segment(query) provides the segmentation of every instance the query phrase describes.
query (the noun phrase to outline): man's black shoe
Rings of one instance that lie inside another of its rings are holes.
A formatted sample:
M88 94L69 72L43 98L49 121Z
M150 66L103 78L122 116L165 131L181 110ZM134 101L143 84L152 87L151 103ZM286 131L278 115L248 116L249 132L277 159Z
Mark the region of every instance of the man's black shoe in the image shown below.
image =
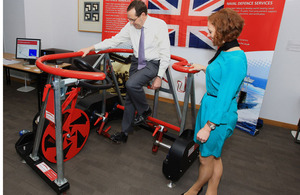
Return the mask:
M136 117L133 122L133 125L136 126L143 124L147 123L146 122L147 117L151 115L152 113L152 111L150 107L149 106L148 110L144 111L142 115L137 114Z
M111 135L110 139L114 142L120 144L121 142L126 143L127 141L128 135L127 135L123 132L118 132L113 135Z

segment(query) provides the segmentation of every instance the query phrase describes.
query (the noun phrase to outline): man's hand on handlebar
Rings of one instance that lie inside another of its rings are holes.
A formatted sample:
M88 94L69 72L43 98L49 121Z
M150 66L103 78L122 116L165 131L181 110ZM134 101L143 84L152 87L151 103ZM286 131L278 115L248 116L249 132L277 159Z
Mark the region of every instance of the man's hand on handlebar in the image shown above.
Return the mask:
M79 52L82 51L83 53L82 58L86 56L89 52L95 50L94 46L90 46L90 47L80 49Z

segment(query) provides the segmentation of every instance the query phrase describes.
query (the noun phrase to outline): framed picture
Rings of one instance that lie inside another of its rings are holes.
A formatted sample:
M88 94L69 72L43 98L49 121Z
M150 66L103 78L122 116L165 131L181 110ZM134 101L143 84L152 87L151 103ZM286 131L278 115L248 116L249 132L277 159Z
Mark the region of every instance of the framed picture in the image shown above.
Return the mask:
M93 32L102 32L102 27L103 7L103 0L78 0L78 31Z

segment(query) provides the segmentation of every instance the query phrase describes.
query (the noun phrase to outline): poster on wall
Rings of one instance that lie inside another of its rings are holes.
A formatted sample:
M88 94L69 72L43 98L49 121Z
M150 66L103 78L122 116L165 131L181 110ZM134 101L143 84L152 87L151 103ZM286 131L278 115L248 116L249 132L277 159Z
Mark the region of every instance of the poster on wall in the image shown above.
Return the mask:
M131 0L104 0L103 5L103 11L104 9L103 18L103 26L102 41L115 35L128 23L127 14L127 9L128 5L133 1ZM148 0L143 0L146 4L147 5L148 4Z
M115 35L125 26L128 21L127 16L127 11L126 11L128 6L132 0L125 0L121 1L117 0L104 0L103 5L103 11L104 9L103 16L103 26L102 41Z
M104 9L103 16L103 23L102 27L103 31L102 36L102 41L108 38L110 38L117 34L128 22L127 15L127 9L128 5L133 1L131 0L103 0L103 11ZM131 44L129 43L124 43L119 46L119 48L122 48L131 49ZM148 4L148 0L141 0L143 1L147 4ZM122 54L120 55L128 56L128 54Z
M78 0L78 31L93 32L102 32L102 24L103 6L103 1L101 0Z
M232 8L240 14L245 20L245 26L238 40L242 48L246 53L248 65L248 72L241 89L238 107L238 117L237 128L247 132L254 136L258 133L257 124L266 87L270 68L272 61L276 43L285 2L285 0L272 0L266 1L256 0L250 1L230 0L226 0L224 7Z

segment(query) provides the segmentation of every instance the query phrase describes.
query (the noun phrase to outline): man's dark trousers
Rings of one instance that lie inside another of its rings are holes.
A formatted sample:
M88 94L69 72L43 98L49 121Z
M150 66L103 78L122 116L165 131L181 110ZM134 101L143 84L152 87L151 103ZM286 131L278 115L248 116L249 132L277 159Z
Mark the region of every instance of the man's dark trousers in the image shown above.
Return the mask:
M155 60L147 61L147 65L143 68L139 70L137 69L138 65L138 59L133 56L131 66L129 72L129 78L126 82L126 93L125 108L122 121L122 132L129 133L132 129L132 123L135 116L135 111L137 111L140 115L147 110L149 106L146 99L145 93L143 87L144 86L155 77L156 77L158 72L159 66L159 60Z

